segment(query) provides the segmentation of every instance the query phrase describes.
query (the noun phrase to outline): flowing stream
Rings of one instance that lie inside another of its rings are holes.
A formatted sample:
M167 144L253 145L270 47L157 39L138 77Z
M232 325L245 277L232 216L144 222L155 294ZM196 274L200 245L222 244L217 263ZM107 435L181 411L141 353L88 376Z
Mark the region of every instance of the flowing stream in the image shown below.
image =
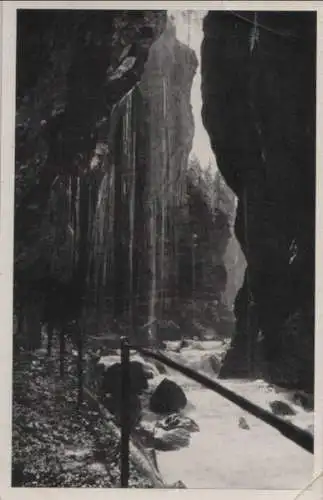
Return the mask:
M188 413L199 425L200 431L192 435L190 446L176 451L158 452L158 462L160 471L168 485L181 479L188 488L302 489L312 479L313 457L266 424L247 414L223 398L181 375L170 372L184 390L190 403ZM118 169L114 168L112 161L107 157L105 166L107 174L102 181L96 211L93 231L96 289L105 282L107 273L106 266L107 260L111 269L115 267L118 253L113 251L115 237L123 241L123 235L113 230L113 206L117 217L123 205L127 205L128 214L124 212L127 237L129 237L129 296L133 295L133 268L135 243L136 159L137 129L131 125L142 107L141 99L147 99L148 91L159 90L153 78L148 73L143 79L140 92L135 88L116 106L115 113L123 116L122 135L119 139L123 145L120 155ZM162 303L165 285L166 265L166 240L171 238L167 233L167 209L180 203L181 185L173 180L183 169L180 162L170 163L168 118L171 114L170 105L167 101L166 80L162 79L162 112L158 111L159 100L151 100L151 114L149 120L151 137L160 139L164 142L162 149L150 139L149 146L151 167L147 180L145 199L149 208L146 222L148 227L149 295L148 321L152 322L156 316L158 298ZM216 164L208 136L203 126L201 116L201 89L200 48L203 36L202 23L205 11L169 11L176 29L177 38L195 51L199 64L193 83L191 94L191 104L194 117L194 138L191 153L197 156L203 170L210 165L217 171ZM279 399L288 402L294 409L296 414L290 419L295 424L306 429L313 424L313 412L307 412L300 407L290 403L287 393L279 393L261 380L251 382L238 380L223 383L248 399L268 409L270 401ZM224 258L229 277L228 301L232 305L237 289L241 286L245 265L240 246L233 238ZM212 374L204 362L206 350L184 349L180 355L181 361L198 370ZM221 354L223 347L220 342L209 342L204 347L211 354ZM160 50L165 46L157 40L152 58L161 64L162 59ZM122 176L123 189L119 188L119 201L115 199L115 185L117 175ZM244 415L250 429L239 428L239 419ZM172 236L174 243L174 254L178 255L177 238ZM172 200L166 203L166 196Z
M172 376L184 389L189 402L187 414L197 422L201 432L193 433L190 446L176 451L158 452L158 464L162 475L168 484L181 479L188 488L273 489L295 489L300 490L308 484L312 477L313 465L313 456L284 437L277 431L253 416L248 414L224 398L181 375L172 371ZM270 410L269 403L275 400L286 401L295 411L295 416L289 418L297 426L306 429L313 424L314 417L313 412L307 412L301 407L290 402L288 392L279 393L262 380L250 381L220 381L226 386L264 408ZM211 375L202 360L207 351L191 349L181 354L181 361L194 368ZM244 416L250 429L239 428L239 419ZM211 342L212 353L221 351L221 346Z

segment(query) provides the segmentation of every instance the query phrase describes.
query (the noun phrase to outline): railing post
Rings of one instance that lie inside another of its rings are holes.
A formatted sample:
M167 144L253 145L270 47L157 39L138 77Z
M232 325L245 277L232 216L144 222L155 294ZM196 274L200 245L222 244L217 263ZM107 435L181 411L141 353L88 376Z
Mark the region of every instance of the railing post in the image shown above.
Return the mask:
M77 366L78 380L78 387L77 406L80 410L83 402L84 396L84 385L83 374L84 376L83 369L84 348L83 341L83 320L80 325L79 321L76 324L76 330L78 350Z
M121 403L120 407L121 419L121 451L120 455L121 467L121 488L128 488L129 476L129 450L130 428L129 411L130 413L130 382L129 343L127 337L122 337L121 340Z

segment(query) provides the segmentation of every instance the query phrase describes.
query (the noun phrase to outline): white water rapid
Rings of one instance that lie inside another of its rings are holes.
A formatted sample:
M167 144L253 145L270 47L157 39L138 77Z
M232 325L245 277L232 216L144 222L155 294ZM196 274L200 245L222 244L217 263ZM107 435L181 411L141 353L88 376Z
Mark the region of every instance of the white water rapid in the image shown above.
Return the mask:
M290 441L268 425L243 411L222 397L177 373L172 372L172 377L179 383L186 393L190 408L186 413L195 420L200 428L200 432L192 434L190 446L176 451L158 452L158 465L165 480L168 484L182 479L187 488L247 489L295 489L300 490L306 486L311 479L313 471L313 456ZM314 423L314 414L290 402L288 391L279 393L262 380L252 381L222 381L220 382L246 398L270 411L269 402L276 400L284 401L295 410L295 416L287 417L297 426L306 429ZM180 357L182 362L211 376L211 372L202 360L207 352L220 353L223 349L220 342L209 342L204 344L205 349L212 349L207 351L184 349ZM239 419L244 416L250 429L239 428Z

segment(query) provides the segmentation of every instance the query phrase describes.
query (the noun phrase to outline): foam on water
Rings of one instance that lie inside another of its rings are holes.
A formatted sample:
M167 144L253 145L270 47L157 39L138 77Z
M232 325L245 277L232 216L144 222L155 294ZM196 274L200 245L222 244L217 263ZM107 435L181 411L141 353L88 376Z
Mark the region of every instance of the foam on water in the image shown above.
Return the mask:
M190 403L188 413L199 425L200 432L193 434L190 446L174 452L158 452L158 463L162 474L167 482L173 482L180 479L190 488L200 488L301 489L310 481L313 470L313 456L284 437L277 431L261 421L243 411L235 405L180 374L171 371L172 375L184 389ZM270 410L269 402L279 399L286 402L295 410L296 415L288 418L296 425L305 429L314 422L313 412L307 412L289 401L287 391L279 393L262 380L250 381L221 381L222 384L262 407ZM211 376L210 370L205 369L202 350L188 349L174 356L186 364ZM251 430L241 429L238 424L241 416L244 416ZM216 343L208 352L220 354L222 343Z

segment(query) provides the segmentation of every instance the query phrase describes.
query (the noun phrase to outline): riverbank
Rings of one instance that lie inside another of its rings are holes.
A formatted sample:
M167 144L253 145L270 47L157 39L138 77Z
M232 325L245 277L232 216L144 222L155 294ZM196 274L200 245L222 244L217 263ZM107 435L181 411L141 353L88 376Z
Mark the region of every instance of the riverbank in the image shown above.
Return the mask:
M302 489L311 479L313 464L313 456L299 448L272 428L246 413L228 401L187 378L166 368L162 375L156 366L155 374L149 382L150 388L143 396L142 420L139 428L155 429L162 421L161 416L148 410L148 403L153 386L165 376L175 381L185 392L188 402L180 414L191 418L198 428L197 432L190 433L189 442L183 445L168 447L168 451L162 451L157 445L153 460L148 446L140 442L140 431L137 437L132 439L130 449L130 473L129 488L165 488L181 484L188 488L215 488ZM59 372L58 351L54 347L51 360L47 358L44 349L32 354L21 354L15 362L13 386L13 486L35 487L120 487L120 456L119 452L120 432L110 414L87 396L80 410L76 409L77 393L77 381L76 360L71 348L65 359L65 381L60 380ZM305 409L293 399L293 394L270 385L261 380L251 381L221 381L221 383L267 410L274 401L284 401L293 413L284 417L303 429L309 430L313 426L314 414L311 408ZM199 371L216 378L216 359L221 359L224 347L221 342L209 342L190 345L179 353L175 353L172 345L167 345L167 354ZM245 420L246 426L241 425L241 419ZM114 357L118 360L117 350Z
M44 351L41 350L33 354L21 354L14 364L13 377L12 477L12 487L105 487L118 488L120 484L120 464L119 437L114 424L103 417L87 398L79 411L76 407L77 395L77 385L76 366L71 355L66 356L66 376L64 382L59 378L58 361L54 351L52 359L48 360ZM130 457L130 469L129 488L151 488L156 487L148 469L146 475L138 459L141 451L137 451L137 459Z
M295 489L300 490L310 482L313 471L313 455L303 450L266 424L243 411L230 402L183 376L169 371L174 380L184 389L189 403L186 414L199 424L200 432L192 434L190 446L179 450L167 452L158 452L157 459L160 470L166 481L171 481L179 476L188 488L275 489ZM294 414L283 417L299 427L313 432L314 415L313 408L305 409L295 401L294 393L270 385L262 380L248 381L237 380L225 381L221 380L221 384L229 388L265 409L271 411L270 405L277 400L285 402ZM223 348L220 343L203 343L205 351L192 349L183 350L181 354L168 353L180 361L212 377L211 367L206 364L207 352L220 356ZM239 425L241 417L245 419L247 427Z

